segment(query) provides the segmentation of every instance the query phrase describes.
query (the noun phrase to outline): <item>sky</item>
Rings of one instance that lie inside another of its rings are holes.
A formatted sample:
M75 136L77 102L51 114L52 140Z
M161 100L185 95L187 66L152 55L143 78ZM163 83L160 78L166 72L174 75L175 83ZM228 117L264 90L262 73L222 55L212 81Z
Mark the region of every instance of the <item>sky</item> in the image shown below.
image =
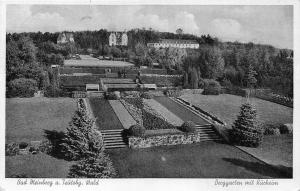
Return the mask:
M178 5L126 5L122 6L118 5L7 5L6 20L7 32L34 32L38 31L45 32L93 30L106 29L110 31L120 31L129 30L135 28L151 28L155 30L166 32L175 32L177 28L182 28L184 33L190 33L199 36L205 34L209 34L220 39L222 41L230 41L251 42L265 44L269 44L279 48L286 48L293 49L293 7L286 5L272 5L240 6L228 5L224 6L208 5L192 5L188 6Z

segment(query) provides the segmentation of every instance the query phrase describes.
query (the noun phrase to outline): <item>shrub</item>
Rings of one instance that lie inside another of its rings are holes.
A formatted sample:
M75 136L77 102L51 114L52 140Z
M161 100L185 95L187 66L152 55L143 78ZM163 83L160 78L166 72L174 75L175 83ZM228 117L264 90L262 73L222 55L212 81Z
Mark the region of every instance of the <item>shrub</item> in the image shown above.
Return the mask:
M37 83L35 80L31 79L24 78L21 78L10 81L8 84L7 91L7 96L10 97L33 97L38 88L37 87Z
M152 94L148 92L143 92L141 95L142 98L147 99L152 99L154 97L153 94Z
M47 140L42 141L39 145L38 148L39 151L47 154L51 153L53 149L53 145Z
M111 100L117 100L121 98L120 93L119 91L116 91L112 92L106 92L106 99Z
M176 88L176 90L166 89L164 92L165 95L169 97L179 97L184 94L182 92L181 90L177 90Z
M266 128L264 132L264 135L280 135L280 131L279 128Z
M116 177L116 172L109 157L107 156L103 153L100 154L96 156L86 158L81 160L76 164L71 167L68 177L71 178L111 178Z
M12 143L10 144L5 144L5 155L8 156L14 156L18 154L19 152L19 145L16 143Z
M242 104L240 113L232 128L232 130L230 133L230 137L232 142L239 145L253 147L257 147L262 142L262 138L263 132L261 127L258 123L256 118L256 114L257 114L255 109L249 102Z
M136 124L137 125L132 125L129 129L129 135L139 137L143 137L145 134L146 129L144 127L140 125Z
M154 115L154 114L149 112L144 109L142 111L142 116L144 127L149 130L158 129L170 129L174 128L174 126L170 124L166 121L163 119L159 117Z
M293 132L293 125L291 124L284 124L279 127L281 135L282 134L292 134Z
M204 82L204 89L203 94L206 95L219 95L221 92L221 87L219 83L219 82L216 81L211 79L205 79Z
M194 122L190 121L187 121L185 122L181 125L180 130L187 133L192 133L196 131L196 124Z
M22 141L19 145L19 149L23 149L27 148L28 144L29 143L23 142Z

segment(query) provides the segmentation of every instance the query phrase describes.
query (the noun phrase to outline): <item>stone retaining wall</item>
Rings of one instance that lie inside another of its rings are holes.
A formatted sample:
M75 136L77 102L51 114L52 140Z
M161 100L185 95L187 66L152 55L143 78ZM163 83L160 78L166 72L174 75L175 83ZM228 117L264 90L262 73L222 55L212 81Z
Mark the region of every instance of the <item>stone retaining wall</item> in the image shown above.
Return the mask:
M197 133L195 134L190 133L192 134L181 133L181 134L161 135L142 137L129 137L129 147L135 149L142 148L146 148L158 146L167 145L172 145L189 144L196 143L200 142L200 134Z

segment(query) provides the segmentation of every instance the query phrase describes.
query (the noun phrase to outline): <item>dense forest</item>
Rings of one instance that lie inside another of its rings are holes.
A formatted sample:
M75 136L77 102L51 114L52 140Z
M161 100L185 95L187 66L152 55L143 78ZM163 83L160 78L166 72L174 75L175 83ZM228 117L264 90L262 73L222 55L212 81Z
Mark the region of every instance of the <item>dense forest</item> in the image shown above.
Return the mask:
M19 87L25 84L28 86L34 85L33 91L37 89L47 90L53 90L58 89L56 79L50 67L52 64L63 65L64 59L69 59L71 55L75 53L84 54L94 54L94 56L104 55L114 57L125 57L138 66L145 65L151 67L153 63L159 63L161 67L170 70L176 70L182 72L185 77L185 86L191 88L198 88L202 79L213 79L218 81L224 86L230 86L247 87L246 80L248 69L254 70L256 81L254 88L266 87L271 88L275 92L286 96L293 97L293 51L285 49L278 49L268 45L263 45L250 43L230 42L222 42L208 35L197 36L188 34L179 34L142 29L135 29L127 31L128 37L128 47L112 47L108 46L108 40L109 32L102 29L98 31L83 31L73 32L75 41L75 44L56 44L59 33L43 33L39 32L25 33L15 33L6 35L6 60L7 82L7 91L16 92ZM174 48L160 49L150 49L145 45L149 42L155 41L162 38L173 39L185 39L196 40L200 45L200 49L178 49Z

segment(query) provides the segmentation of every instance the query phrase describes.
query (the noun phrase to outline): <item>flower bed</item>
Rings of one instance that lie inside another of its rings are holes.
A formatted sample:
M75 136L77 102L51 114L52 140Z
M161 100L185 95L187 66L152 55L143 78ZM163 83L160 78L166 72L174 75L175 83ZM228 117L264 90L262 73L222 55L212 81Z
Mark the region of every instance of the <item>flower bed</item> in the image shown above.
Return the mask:
M172 124L168 123L164 118L151 108L149 107L144 103L142 98L128 98L121 101L122 102L124 106L137 122L138 124L143 125L147 129L168 129L175 128Z

